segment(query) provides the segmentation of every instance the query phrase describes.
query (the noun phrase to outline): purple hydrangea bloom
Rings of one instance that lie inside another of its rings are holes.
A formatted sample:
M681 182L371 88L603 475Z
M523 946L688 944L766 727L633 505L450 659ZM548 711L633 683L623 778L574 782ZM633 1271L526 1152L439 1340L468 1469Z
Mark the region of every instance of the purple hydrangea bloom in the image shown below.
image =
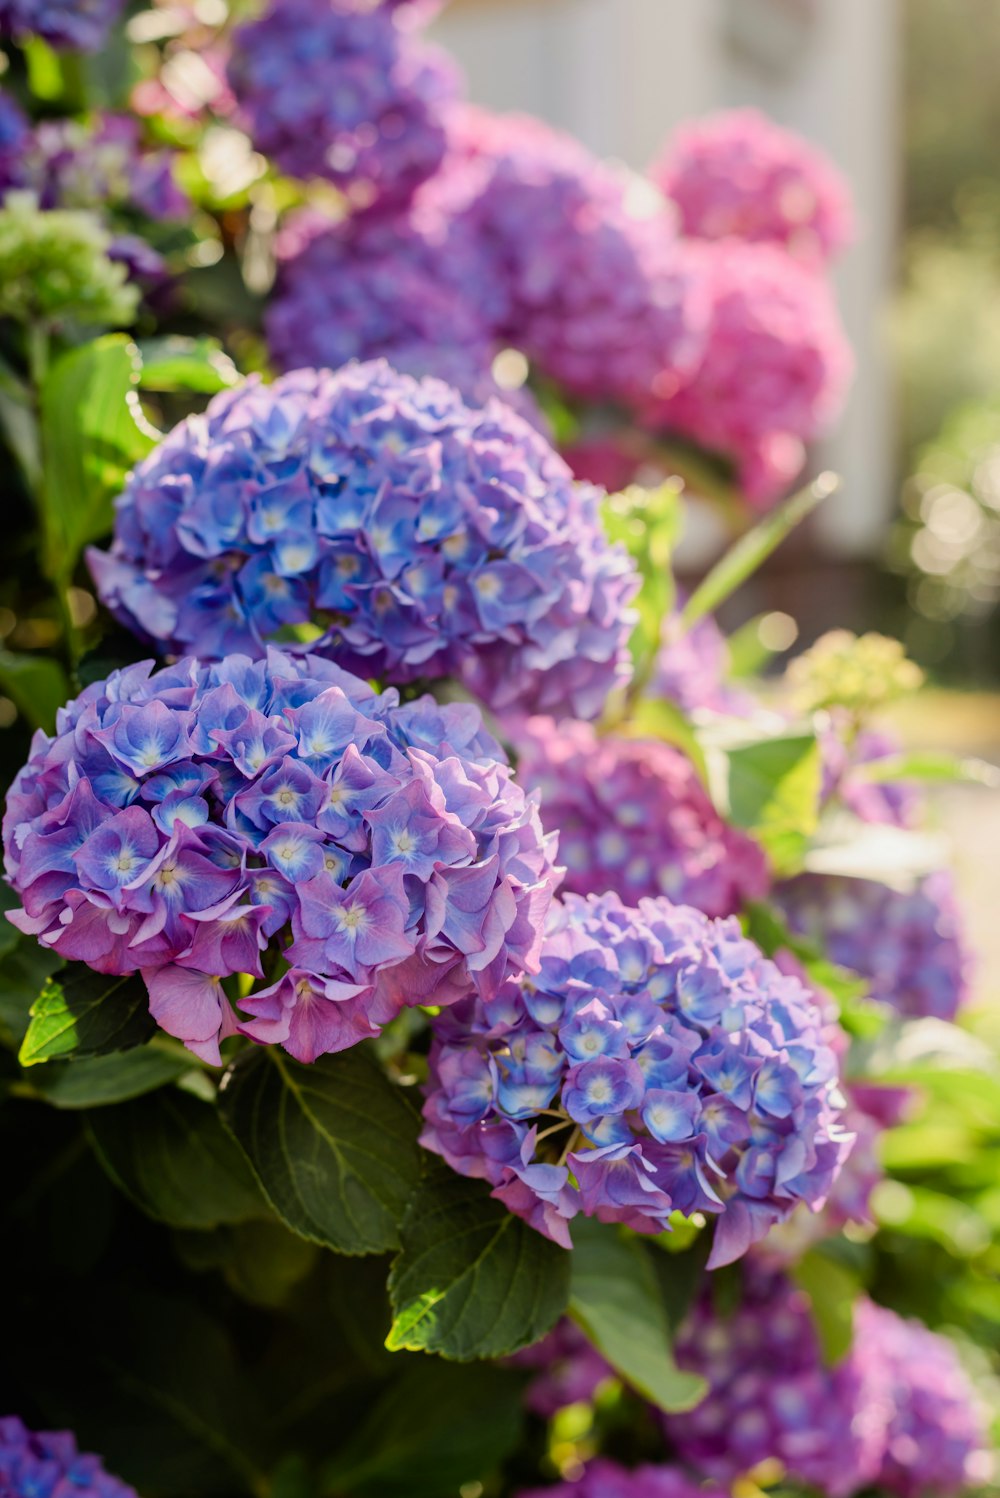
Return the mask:
M680 750L661 741L596 734L589 724L530 718L517 736L519 778L525 787L540 791L542 824L559 835L560 861L567 866L563 888L580 895L598 894L611 887L633 904L644 896L665 895L714 917L733 915L746 901L763 898L770 882L764 853L746 834L728 825L719 815L690 761Z
M801 1202L821 1206L851 1140L839 1126L836 1058L823 1037L812 1002L797 980L783 976L741 933L737 921L713 922L691 909L652 898L629 910L615 895L585 899L570 895L552 910L537 977L508 984L494 998L457 1005L435 1021L422 1142L463 1174L489 1180L495 1196L544 1234L569 1247L568 1223L578 1212L654 1234L666 1229L672 1210L718 1216L712 1265L733 1261Z
M682 1458L721 1482L730 1482L768 1460L780 1461L790 1476L833 1498L847 1498L873 1481L880 1471L892 1408L877 1345L864 1336L866 1322L856 1313L856 1336L852 1351L833 1368L824 1364L808 1297L781 1273L757 1266L744 1275L743 1301L728 1318L714 1310L710 1294L704 1295L680 1330L674 1349L679 1365L708 1379L709 1393L697 1407L681 1416L664 1417L667 1431Z
M805 463L806 445L827 431L840 409L852 368L851 355L829 285L774 246L723 242L689 242L688 252L711 301L711 313L701 361L691 378L674 392L654 392L644 407L644 419L652 428L673 432L729 459L735 464L745 498L756 508L767 509L788 489Z
M30 1432L16 1416L0 1417L0 1493L5 1498L138 1498L132 1486L106 1473L99 1457L79 1452L73 1435L68 1432Z
M57 50L96 51L102 46L111 28L124 8L124 0L0 0L0 36L11 36L20 43L32 36L39 36Z
M60 713L54 738L39 733L8 797L4 828L7 875L23 903L10 919L63 956L110 974L142 973L156 1021L206 1060L219 1064L219 1041L237 1030L308 1061L373 1035L407 1003L448 1004L473 992L491 999L508 978L536 967L555 874L534 806L515 783L475 709L467 705L440 706L429 697L401 706L394 691L381 695L326 660L270 653L260 662L236 655L213 667L188 658L154 674L148 661L92 686ZM261 980L233 1013L220 982L236 972ZM288 966L275 982L265 983L262 955L270 947Z
M858 1307L858 1341L877 1349L883 1370L883 1386L893 1405L878 1484L899 1498L948 1498L991 1481L994 1464L988 1451L985 1413L969 1378L962 1367L952 1343L915 1320L905 1320L867 1301Z
M0 89L0 193L5 193L10 187L23 187L22 167L23 157L31 135L31 127L27 117L13 98Z
M626 680L635 574L622 548L609 546L600 527L597 491L574 483L565 464L527 423L499 402L475 411L438 380L415 381L380 362L331 372L298 371L266 387L253 382L214 398L204 415L183 421L135 471L118 504L114 545L109 553L90 552L90 564L102 598L124 623L165 649L213 659L237 651L261 655L266 642L305 622L321 625L322 638L309 647L360 673L400 683L453 675L489 704L594 716L613 687Z
M578 1479L543 1488L521 1491L517 1498L729 1498L724 1490L704 1483L676 1467L646 1465L629 1471L611 1460L598 1459L590 1463Z
M25 143L19 166L18 186L30 188L38 197L41 206L84 209L128 206L153 221L182 219L191 209L187 198L174 180L172 152L164 150L145 150L142 145L139 121L129 115L105 114L86 124L75 120L51 120L38 123Z
M237 103L237 116L258 149L289 175L305 179L322 176L336 184L359 206L405 202L420 182L437 170L445 151L444 107L458 92L458 79L447 57L401 28L386 7L361 8L352 0L281 0L235 33L228 75Z
M684 234L711 240L729 238L778 244L811 267L823 267L853 240L854 228L850 191L845 180L824 154L797 135L779 126L754 109L726 111L678 128L651 169L651 175L678 210Z
M792 929L821 943L830 959L869 980L871 995L909 1018L929 1016L951 1021L968 996L972 964L950 871L940 870L917 880L911 888L896 888L877 881L837 875L803 874L774 886L773 896Z
M647 398L651 388L666 398L700 357L709 307L704 281L689 264L686 250L676 239L669 216L654 192L651 203L634 204L641 185L591 156L580 144L531 117L493 115L470 106L457 106L448 111L449 154L442 172L424 189L420 212L444 217L473 242L476 253L441 272L464 285L469 266L468 300L487 309L497 338L520 349L548 376L583 399L611 399L629 404Z

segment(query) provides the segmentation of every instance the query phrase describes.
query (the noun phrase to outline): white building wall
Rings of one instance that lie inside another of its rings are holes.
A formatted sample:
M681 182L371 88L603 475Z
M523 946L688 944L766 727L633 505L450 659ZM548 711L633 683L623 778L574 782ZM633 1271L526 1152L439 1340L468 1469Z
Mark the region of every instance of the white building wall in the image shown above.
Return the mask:
M877 549L894 506L892 393L884 337L884 308L893 277L897 204L897 73L900 0L453 0L433 27L437 38L457 56L468 74L470 98L497 110L526 110L570 131L599 153L643 167L676 121L723 107L750 103L819 143L837 162L854 187L861 237L836 274L842 311L859 369L844 420L821 454L824 463L844 473L845 486L819 523L829 549L845 555Z

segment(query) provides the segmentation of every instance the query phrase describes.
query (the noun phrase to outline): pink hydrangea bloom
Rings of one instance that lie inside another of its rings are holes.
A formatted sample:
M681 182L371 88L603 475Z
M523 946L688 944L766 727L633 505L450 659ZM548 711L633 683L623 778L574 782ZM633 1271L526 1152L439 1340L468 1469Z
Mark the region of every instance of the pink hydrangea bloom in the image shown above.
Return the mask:
M649 174L678 209L684 234L710 240L729 238L780 245L806 264L823 267L854 239L854 222L849 187L839 171L821 151L751 108L721 113L682 125L668 141Z
M644 416L650 427L679 435L732 461L746 499L757 508L766 509L790 487L805 463L806 445L827 431L839 412L852 369L852 358L829 286L775 247L728 242L692 244L698 272L710 292L712 310L703 356L692 376L670 398L646 401Z
M714 917L731 915L746 902L765 895L769 880L764 854L747 835L723 822L691 763L679 749L657 740L600 735L588 724L534 717L517 734L519 780L527 788L540 792L542 824L559 835L559 858L566 866L564 888L580 896L615 889L631 904L646 896L665 895Z

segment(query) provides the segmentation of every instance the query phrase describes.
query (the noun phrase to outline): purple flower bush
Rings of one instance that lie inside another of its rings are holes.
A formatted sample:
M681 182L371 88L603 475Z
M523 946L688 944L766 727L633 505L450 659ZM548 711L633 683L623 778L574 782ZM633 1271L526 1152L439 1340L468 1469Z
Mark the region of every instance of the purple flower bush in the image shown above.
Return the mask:
M558 833L560 859L566 866L563 888L577 895L599 894L612 888L633 905L644 897L662 895L716 918L733 914L747 901L764 897L770 877L762 851L747 835L726 824L716 811L693 766L681 751L659 740L599 735L587 724L534 717L517 733L518 775L525 787L540 792L540 814L547 831Z
M834 713L832 725L820 735L823 780L822 797L824 805L836 800L866 824L913 828L918 822L923 800L914 784L903 781L869 779L864 773L865 766L899 754L899 745L892 736L877 730L863 730L854 734L838 730L837 717Z
M853 364L829 285L772 246L727 242L691 244L700 280L710 289L711 313L701 362L687 381L661 399L654 385L643 415L647 424L684 437L734 461L745 497L755 507L766 508L787 489L803 466L806 443L816 438L832 421L841 405Z
M733 1261L801 1202L821 1206L851 1141L839 1126L836 1060L819 1027L814 1007L798 981L784 976L743 937L736 922L711 922L695 911L658 898L631 910L610 893L599 899L570 896L552 910L537 976L506 985L496 996L456 1005L436 1021L421 1141L461 1173L489 1180L494 1196L553 1240L570 1247L569 1223L578 1212L653 1234L665 1230L672 1210L718 1216L711 1265Z
M645 1465L630 1471L609 1460L596 1460L588 1465L582 1476L576 1480L520 1493L517 1498L729 1498L721 1488L710 1486L674 1467Z
M124 8L124 0L0 0L0 36L8 36L21 43L33 36L40 37L56 50L98 51L104 43L108 33Z
M577 1402L591 1402L602 1384L616 1376L611 1366L573 1321L563 1318L542 1340L521 1350L507 1360L509 1366L538 1372L525 1391L524 1401L527 1408L543 1418L550 1419L561 1410Z
M361 7L353 0L281 0L235 32L228 76L237 104L236 118L249 133L257 150L269 156L282 171L297 179L326 178L346 193L357 207L405 202L419 184L439 167L445 150L444 106L458 93L458 74L445 56L399 26L387 6Z
M871 996L910 1018L929 1016L952 1021L967 998L972 965L950 871L940 870L921 878L908 888L896 888L876 881L837 875L802 874L775 886L772 897L794 931L820 942L833 961L869 980Z
M854 1339L848 1354L831 1367L823 1361L808 1298L783 1274L756 1266L745 1277L742 1303L729 1318L718 1315L706 1294L683 1326L675 1348L679 1363L709 1380L710 1395L690 1413L665 1418L667 1432L685 1462L725 1483L769 1460L779 1460L789 1475L831 1498L847 1498L872 1485L907 1498L947 1498L989 1478L990 1466L980 1404L950 1342L919 1323L905 1320L861 1297L854 1308Z
M730 1482L767 1460L779 1460L790 1476L833 1498L847 1498L876 1480L881 1468L892 1405L877 1344L858 1334L849 1355L831 1368L824 1363L807 1296L780 1273L757 1267L745 1276L741 1305L727 1318L716 1313L705 1294L680 1330L675 1350L680 1365L707 1378L709 1395L690 1413L665 1418L666 1430L684 1461L722 1482ZM856 1323L859 1334L863 1323L859 1314Z
M138 1498L134 1489L106 1472L98 1456L79 1453L74 1436L68 1432L30 1432L16 1416L0 1418L0 1493L5 1498Z
M703 240L732 239L777 244L808 265L821 268L843 251L855 234L849 187L823 153L751 108L725 112L687 123L674 132L649 174L678 210L683 234Z
M205 1059L218 1065L220 1040L238 1031L309 1061L373 1035L407 1003L448 1004L471 993L492 1000L508 978L537 967L544 919L556 876L534 807L515 784L474 708L421 700L401 706L394 691L381 695L327 661L272 652L261 662L234 655L215 667L187 659L155 673L147 661L92 686L60 713L54 738L39 733L8 797L4 829L7 875L24 904L10 919L60 954L108 974L142 973L155 1021ZM235 973L264 979L264 954L281 953L281 973L239 1002L249 1019L234 1015L221 982Z
M87 125L75 120L51 120L38 123L22 146L15 185L33 190L43 207L84 208L129 207L154 221L183 219L190 210L189 202L174 179L172 154L165 150L146 150L141 145L139 121L124 114L103 114Z
M360 674L382 676L395 684L455 675L488 704L595 716L612 687L626 680L634 574L623 550L609 545L600 526L597 491L573 483L568 468L529 425L500 403L475 411L441 382L414 380L380 363L349 366L335 374L304 369L265 387L253 382L214 398L204 414L181 423L135 471L118 505L112 551L90 553L90 565L103 601L130 628L167 651L218 659L236 651L261 656L267 643L293 626L319 623L321 637L309 647Z
M704 710L742 717L752 712L754 705L752 697L728 682L729 650L724 636L713 618L707 615L689 629L682 629L679 613L668 613L663 619L661 647L656 660L651 686L652 693L674 702L688 715Z
M899 1498L948 1498L990 1481L994 1465L988 1452L984 1409L951 1343L916 1320L904 1318L864 1300L858 1306L858 1341L876 1350L883 1366L883 1387L892 1404L879 1481L881 1486Z

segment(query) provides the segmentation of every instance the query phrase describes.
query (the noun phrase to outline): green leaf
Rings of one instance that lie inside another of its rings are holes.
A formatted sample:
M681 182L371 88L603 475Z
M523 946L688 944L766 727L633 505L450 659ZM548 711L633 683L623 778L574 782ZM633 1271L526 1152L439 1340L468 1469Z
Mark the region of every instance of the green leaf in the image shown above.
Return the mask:
M820 748L813 734L795 734L764 739L711 752L708 759L717 801L723 814L736 826L751 832L765 849L777 874L784 875L800 870L810 838L818 827L822 781Z
M879 783L901 780L920 780L942 783L957 782L983 784L994 788L1000 785L1000 770L988 762L973 758L963 758L945 753L923 751L882 757L853 767L851 776Z
M613 1226L578 1217L573 1226L574 1245L569 1310L573 1318L596 1347L627 1383L664 1411L678 1411L693 1408L707 1393L706 1380L678 1368L672 1357L669 1320L653 1267L640 1243Z
M457 1368L444 1361L409 1360L409 1364L381 1395L346 1445L323 1470L322 1492L350 1493L353 1498L449 1498L470 1484L484 1482L518 1441L522 1427L521 1381L509 1372L489 1365Z
M139 345L142 364L139 382L142 389L153 392L171 393L181 391L211 395L240 383L241 375L217 339L207 337L194 338L172 335L143 341Z
M124 334L110 334L63 355L52 367L40 391L41 429L44 460L44 480L42 496L45 572L51 579L68 579L83 546L111 531L114 499L132 466L152 449L156 438L143 417L136 392L141 366L136 345Z
M398 1247L400 1222L420 1171L417 1118L402 1090L391 1083L366 1050L359 1047L303 1066L273 1049L257 1049L240 1056L224 1077L219 1094L224 1122L245 1152L274 1211L293 1231L345 1254L375 1253Z
M571 1255L533 1229L490 1196L488 1188L440 1166L433 1169L414 1198L402 1227L402 1250L394 1262L388 1283L394 1318L386 1344L391 1351L422 1350L460 1361L503 1356L536 1341L550 1329L567 1305Z
M21 713L33 727L52 733L54 729L57 710L66 704L71 694L67 677L60 663L48 656L12 652L0 649L0 690L12 700Z
M679 536L682 514L680 481L672 479L652 490L635 485L618 494L608 496L603 509L603 523L610 540L623 544L633 558L641 579L641 587L634 603L639 618L630 643L638 677L644 678L659 649L663 620L674 604L675 592L671 563L674 547Z
M840 1260L820 1247L806 1253L791 1270L792 1277L809 1298L824 1361L831 1365L840 1361L848 1352L852 1342L854 1305L861 1288L856 1275Z
M266 1209L246 1161L221 1124L216 1107L174 1087L113 1107L88 1113L86 1123L91 1142L109 1177L147 1215L177 1227L205 1229L267 1215Z
M30 1084L36 1095L56 1108L71 1110L111 1105L134 1099L178 1079L192 1064L190 1056L158 1046L155 1042L127 1051L80 1060L54 1061L30 1075Z
M736 541L693 592L681 612L681 621L688 630L703 617L716 611L762 564L797 526L825 499L839 487L840 479L830 473L824 473L772 511Z
M17 1051L23 1041L30 1023L30 1010L40 991L51 975L64 965L58 954L30 939L16 939L0 960L0 1040L7 1049ZM14 928L4 921L0 928L6 939L8 931L18 936Z
M19 1061L25 1067L71 1055L81 1058L126 1050L143 1043L157 1028L149 1014L146 986L136 974L120 977L99 974L80 964L72 964L47 981L30 1009L31 1021L19 1054Z

